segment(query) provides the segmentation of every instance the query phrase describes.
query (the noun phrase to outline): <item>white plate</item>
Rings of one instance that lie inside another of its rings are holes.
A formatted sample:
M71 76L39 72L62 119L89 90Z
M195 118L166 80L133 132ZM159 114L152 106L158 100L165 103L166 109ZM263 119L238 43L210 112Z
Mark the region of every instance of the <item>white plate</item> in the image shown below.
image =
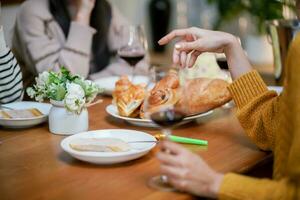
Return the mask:
M3 106L15 109L24 109L35 108L37 109L45 115L29 118L25 118L6 119L0 118L0 125L5 127L12 128L26 128L31 127L44 122L47 120L50 109L52 105L47 103L43 103L27 101L22 101L18 102L15 102L7 104L3 104Z
M273 90L277 92L279 94L281 94L283 90L283 87L281 86L268 86L269 91L270 90Z
M78 138L117 138L122 140L126 142L135 141L156 141L155 137L144 132L132 130L122 129L103 129L105 130L100 130L84 132L70 136L66 138L61 141L61 148L72 156L80 160L92 163L99 164L112 164L129 161L140 157L148 153L156 144L155 142L151 143L152 142L146 143L132 143L129 145L133 148L126 152L87 152L79 151L75 150L70 147L70 143L73 139Z
M113 93L115 86L115 84L119 79L121 77L117 76L108 76L110 77L106 77L100 78L94 81L100 87L104 89L104 94L108 95L112 95L112 91ZM149 80L150 79L146 76L136 75L138 76L134 76L133 84L139 84L143 83L147 84ZM132 77L130 76L128 76L130 81L131 79L132 81Z
M106 107L106 109L107 113L116 118L124 120L129 123L137 126L148 127L157 127L155 128L159 127L149 119L133 118L120 116L118 110L116 106L112 104L111 104ZM192 121L200 118L211 114L213 112L212 110L207 112L199 114L186 117L185 117L179 125L185 124Z

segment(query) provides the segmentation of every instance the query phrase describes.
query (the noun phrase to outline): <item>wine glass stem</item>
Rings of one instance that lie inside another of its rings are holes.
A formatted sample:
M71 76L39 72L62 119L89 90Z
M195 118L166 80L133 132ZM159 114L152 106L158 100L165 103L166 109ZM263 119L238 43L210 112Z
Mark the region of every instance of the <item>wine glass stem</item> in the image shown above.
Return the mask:
M165 128L163 129L162 130L163 135L167 136L166 137L167 140L171 134L172 134L171 129Z
M163 130L162 128L162 132L166 139L167 140L169 140L169 136L171 135L171 129L164 128ZM160 177L161 181L164 183L168 183L168 177L166 175L162 174ZM171 153L169 149L165 149L165 152L169 154Z
M135 67L137 66L131 66L132 70L132 81L130 82L134 82L135 74Z

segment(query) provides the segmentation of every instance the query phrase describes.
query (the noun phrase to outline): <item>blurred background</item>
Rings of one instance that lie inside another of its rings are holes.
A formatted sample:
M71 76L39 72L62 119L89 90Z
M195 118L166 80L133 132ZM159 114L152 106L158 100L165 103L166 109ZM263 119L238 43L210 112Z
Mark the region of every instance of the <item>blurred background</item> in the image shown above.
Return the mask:
M266 33L265 24L266 20L283 18L288 19L296 18L295 11L295 0L201 0L109 0L110 3L115 5L128 20L133 24L143 24L148 40L150 52L163 53L170 52L171 44L165 49L157 46L156 41L164 34L175 28L182 28L194 26L211 29L223 30L234 34L239 37L244 48L248 55L251 62L258 65L272 65L273 59L272 47ZM1 12L0 22L4 27L6 39L10 44L16 13L18 12L19 6L22 0L1 0L2 7Z

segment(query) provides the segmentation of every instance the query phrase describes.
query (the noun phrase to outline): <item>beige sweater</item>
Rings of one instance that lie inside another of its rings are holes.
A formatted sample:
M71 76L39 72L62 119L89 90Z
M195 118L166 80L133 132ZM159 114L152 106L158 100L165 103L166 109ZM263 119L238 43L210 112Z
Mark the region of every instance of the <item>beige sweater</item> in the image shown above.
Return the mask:
M131 74L131 69L125 62L113 63L103 70L94 74L89 74L89 68L94 67L91 61L91 52L92 38L96 30L89 26L82 25L73 21L71 23L68 38L65 38L62 30L59 25L54 19L49 10L48 4L48 0L27 0L22 4L16 20L15 34L13 38L13 49L20 64L23 67L24 77L30 83L35 75L46 70L58 70L61 65L65 66L73 73L81 75L88 78L95 79L102 76L112 75ZM129 25L123 16L112 6L112 18L109 30L108 44L111 51L116 51L119 47L121 25ZM147 66L145 63L137 67L137 73L142 73L146 71Z

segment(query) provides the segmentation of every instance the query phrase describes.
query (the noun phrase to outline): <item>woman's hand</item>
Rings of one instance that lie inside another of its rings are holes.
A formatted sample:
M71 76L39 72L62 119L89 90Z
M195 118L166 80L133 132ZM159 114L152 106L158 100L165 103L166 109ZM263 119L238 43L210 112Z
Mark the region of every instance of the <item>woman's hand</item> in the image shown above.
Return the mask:
M180 64L182 67L187 66L193 66L197 58L201 53L206 52L225 53L229 67L229 69L234 79L251 70L252 68L239 43L237 39L232 35L228 33L217 31L213 31L192 27L193 28L175 30L165 36L157 42L161 45L164 45L168 43L172 40L178 37L181 39L176 44L173 53L173 62L176 64ZM187 54L193 50L194 50L191 56L190 62L186 64Z
M209 167L198 155L194 154L183 147L177 144L167 141L163 141L161 145L161 151L157 155L158 160L161 162L161 173L167 176L170 183L178 190L188 192L198 196L204 196L213 198L217 198L219 189L223 178L222 174L218 173ZM163 151L168 148L168 151Z
M90 21L91 14L93 9L95 5L95 0L77 0L76 7L77 7L77 11L76 15L75 20L76 21L83 24L88 25L89 25Z

